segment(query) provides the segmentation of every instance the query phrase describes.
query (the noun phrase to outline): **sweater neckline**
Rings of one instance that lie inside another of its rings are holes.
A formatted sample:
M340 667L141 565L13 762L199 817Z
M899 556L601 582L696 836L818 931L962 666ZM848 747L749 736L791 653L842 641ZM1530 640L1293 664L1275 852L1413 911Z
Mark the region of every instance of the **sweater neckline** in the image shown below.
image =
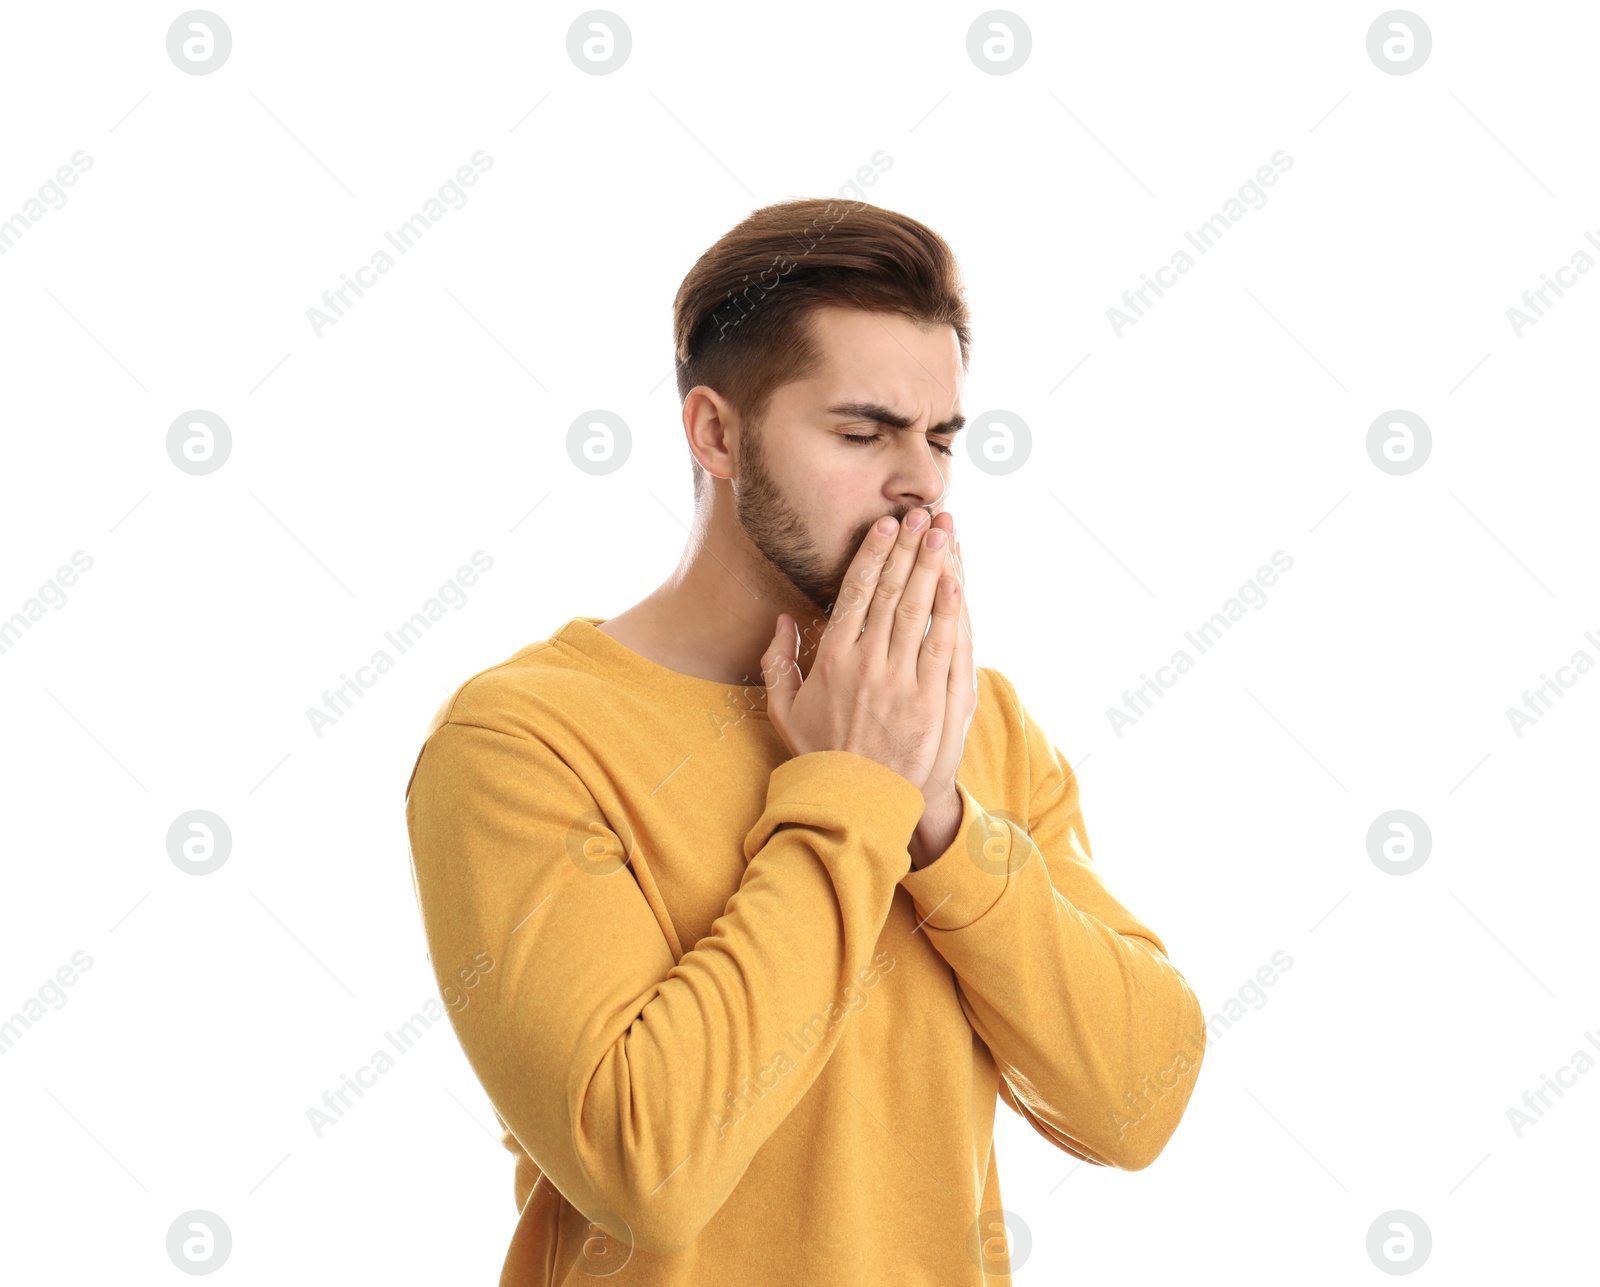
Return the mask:
M598 628L609 618L576 616L567 621L554 635L554 640L580 652L608 677L649 694L698 708L717 711L731 710L766 721L766 691L763 683L748 686L706 679L677 671L646 658Z

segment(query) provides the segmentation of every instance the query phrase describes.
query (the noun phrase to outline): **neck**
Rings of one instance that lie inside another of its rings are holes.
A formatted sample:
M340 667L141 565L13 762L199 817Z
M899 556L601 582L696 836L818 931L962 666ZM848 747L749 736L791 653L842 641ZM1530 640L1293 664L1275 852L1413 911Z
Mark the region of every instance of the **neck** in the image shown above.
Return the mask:
M630 624L651 638L663 659L674 670L731 684L763 684L761 661L771 644L779 612L788 613L800 630L799 668L803 677L808 675L827 616L797 592L744 537L725 486L714 483L714 495L697 509L689 538L674 574L626 614Z

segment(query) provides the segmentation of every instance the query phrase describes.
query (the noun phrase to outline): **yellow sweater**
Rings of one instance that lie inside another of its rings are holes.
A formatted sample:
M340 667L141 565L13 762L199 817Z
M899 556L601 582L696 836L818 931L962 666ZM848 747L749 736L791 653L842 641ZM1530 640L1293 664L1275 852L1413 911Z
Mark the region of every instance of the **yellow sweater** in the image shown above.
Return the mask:
M460 1042L495 1109L515 1165L516 1224L501 1287L593 1282L689 1287L760 1283L833 1287L1010 1284L1010 1266L992 1136L997 1094L1047 1140L1071 1156L1132 1171L1149 1165L1172 1136L1192 1091L1206 1041L1203 1010L1159 938L1109 893L1088 849L1075 776L999 672L978 667L979 697L957 779L964 814L957 840L924 869L912 871L907 847L923 809L919 788L875 760L840 750L791 757L765 715L765 688L729 686L662 668L597 629L603 618L573 617L554 634L468 679L434 717L406 790L412 869L432 965Z

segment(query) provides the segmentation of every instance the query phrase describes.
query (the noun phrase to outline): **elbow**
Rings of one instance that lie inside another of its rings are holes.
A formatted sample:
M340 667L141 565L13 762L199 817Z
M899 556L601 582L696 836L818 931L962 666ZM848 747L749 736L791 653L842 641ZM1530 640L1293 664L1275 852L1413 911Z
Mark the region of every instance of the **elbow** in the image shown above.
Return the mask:
M1148 1112L1141 1116L1132 1117L1115 1113L1111 1115L1116 1129L1103 1138L1095 1141L1084 1141L1085 1147L1092 1149L1089 1159L1107 1167L1127 1171L1140 1171L1151 1165L1162 1152L1175 1131L1178 1118L1172 1115Z
M1128 1171L1140 1171L1151 1165L1164 1149L1171 1136L1171 1131L1164 1135L1149 1131L1119 1142L1117 1149L1110 1158L1111 1164L1117 1169Z
M695 1209L681 1202L666 1201L662 1196L646 1197L633 1205L635 1220L635 1245L641 1250L656 1256L672 1256L684 1252L694 1244L708 1223L712 1213Z
M725 1201L735 1180L711 1165L690 1131L675 1128L671 1118L657 1119L616 1071L616 1061L607 1061L594 1075L576 1075L569 1093L568 1137L564 1150L570 1187L557 1184L569 1202L615 1241L623 1251L634 1250L653 1256L672 1257L691 1249Z
M627 1251L636 1250L653 1256L670 1257L686 1251L695 1243L721 1203L697 1184L694 1163L687 1159L674 1168L670 1163L641 1164L641 1155L631 1150L599 1159L593 1150L578 1146L573 1153L579 1169L573 1191L563 1193L576 1208Z
M1178 1128L1193 1092L1205 1051L1207 1031L1204 1014L1197 997L1185 986L1184 1016L1176 1034L1156 1061L1155 1071L1139 1075L1136 1084L1113 1110L1114 1138L1107 1141L1103 1150L1109 1164L1121 1170L1138 1171L1150 1166L1163 1151Z
M659 1197L599 1193L595 1202L584 1206L585 1217L592 1226L597 1226L628 1252L637 1251L658 1257L672 1257L687 1250L696 1242L710 1217Z

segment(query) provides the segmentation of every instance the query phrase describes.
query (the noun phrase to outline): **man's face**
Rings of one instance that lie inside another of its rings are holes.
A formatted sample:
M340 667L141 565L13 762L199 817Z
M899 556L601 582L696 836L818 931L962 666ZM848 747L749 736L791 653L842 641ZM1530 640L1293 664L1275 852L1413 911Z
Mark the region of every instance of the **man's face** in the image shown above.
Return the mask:
M963 420L959 404L963 377L958 339L949 325L924 329L903 316L830 306L813 310L810 323L826 358L816 376L779 387L760 428L741 432L740 474L733 481L737 518L751 542L789 586L822 617L832 610L849 566L872 524L886 513L901 518L916 506L937 514L947 499L956 433ZM874 409L909 422L906 428L882 422ZM848 436L877 439L866 443L850 442ZM813 623L801 618L802 632Z

